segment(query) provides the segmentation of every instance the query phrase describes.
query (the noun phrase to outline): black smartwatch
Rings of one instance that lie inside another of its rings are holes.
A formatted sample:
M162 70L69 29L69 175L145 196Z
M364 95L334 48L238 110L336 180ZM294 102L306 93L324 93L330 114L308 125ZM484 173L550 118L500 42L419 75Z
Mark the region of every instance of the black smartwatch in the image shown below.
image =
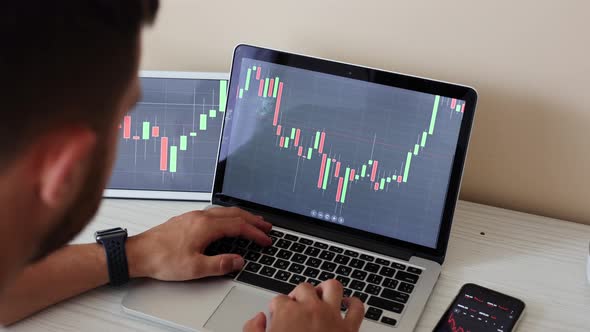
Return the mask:
M110 281L110 285L115 286L123 285L129 281L129 276L128 265L125 247L125 243L127 238L127 230L122 228L114 228L110 229L95 232L95 238L97 243L102 244L105 250L109 276Z

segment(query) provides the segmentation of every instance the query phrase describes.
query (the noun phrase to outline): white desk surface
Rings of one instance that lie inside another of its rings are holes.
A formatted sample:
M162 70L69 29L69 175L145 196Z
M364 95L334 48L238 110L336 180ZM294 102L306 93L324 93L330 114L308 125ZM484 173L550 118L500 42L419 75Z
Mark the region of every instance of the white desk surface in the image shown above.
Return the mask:
M461 286L468 282L477 283L522 299L528 307L518 331L590 331L590 286L585 283L586 256L590 239L590 226L583 225L510 211L461 201L456 212L447 257L441 276L428 304L416 331L426 332L432 329ZM171 331L165 327L128 316L121 311L120 303L127 289L102 287L52 307L5 330L15 331ZM74 242L92 242L94 230L120 226L128 228L130 234L135 234L185 211L205 207L201 203L111 200L106 200L97 217Z

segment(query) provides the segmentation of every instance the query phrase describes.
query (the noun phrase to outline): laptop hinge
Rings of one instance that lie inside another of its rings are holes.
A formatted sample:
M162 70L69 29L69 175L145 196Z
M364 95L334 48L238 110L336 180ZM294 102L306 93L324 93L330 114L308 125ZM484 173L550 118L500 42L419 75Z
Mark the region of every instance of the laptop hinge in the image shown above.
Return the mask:
M328 241L340 243L351 246L407 261L416 254L409 250L377 242L369 238L357 237L347 233L334 231L318 225L310 225L310 224L294 222L291 218L282 216L276 214L266 213L258 210L241 207L264 217L268 221L279 227L316 237L322 238Z

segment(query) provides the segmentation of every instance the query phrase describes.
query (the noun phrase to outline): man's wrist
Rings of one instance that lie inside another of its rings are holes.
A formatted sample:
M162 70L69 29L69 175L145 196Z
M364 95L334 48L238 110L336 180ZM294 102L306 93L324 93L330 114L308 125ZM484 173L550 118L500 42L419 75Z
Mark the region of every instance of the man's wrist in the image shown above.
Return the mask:
M145 252L147 251L142 247L142 240L140 236L136 235L137 236L132 236L127 239L126 246L127 259L130 278L138 278L150 276L149 275Z

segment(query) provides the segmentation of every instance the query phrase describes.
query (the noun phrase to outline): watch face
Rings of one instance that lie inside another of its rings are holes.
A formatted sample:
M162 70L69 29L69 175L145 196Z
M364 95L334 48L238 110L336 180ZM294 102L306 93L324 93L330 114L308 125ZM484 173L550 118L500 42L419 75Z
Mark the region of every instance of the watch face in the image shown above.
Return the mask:
M117 238L122 237L126 238L127 236L127 230L119 227L115 228L98 231L95 233L95 237L96 241L101 241L110 238Z

